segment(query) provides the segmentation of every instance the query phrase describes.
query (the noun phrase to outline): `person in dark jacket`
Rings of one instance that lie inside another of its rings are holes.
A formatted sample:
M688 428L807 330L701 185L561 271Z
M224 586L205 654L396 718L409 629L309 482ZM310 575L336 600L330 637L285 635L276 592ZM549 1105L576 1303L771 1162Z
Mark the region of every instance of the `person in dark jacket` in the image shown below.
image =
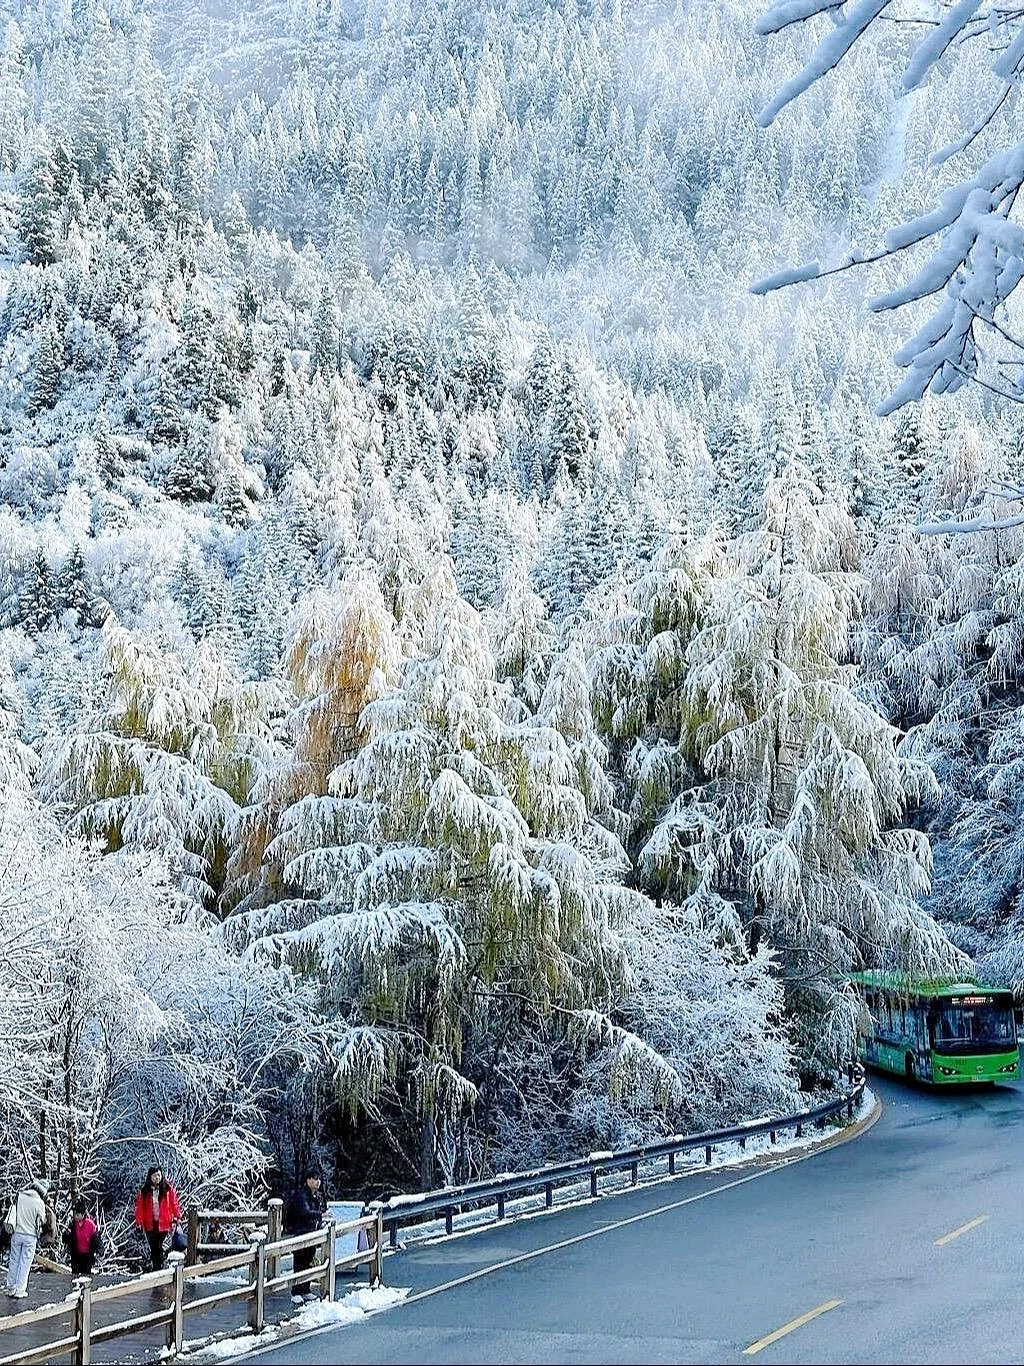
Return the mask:
M322 1181L319 1172L311 1169L305 1172L302 1183L289 1200L285 1214L284 1229L286 1236L317 1231L323 1227L326 1210L326 1198L322 1190ZM293 1266L296 1272L304 1271L316 1262L318 1249L314 1247L295 1250ZM311 1294L309 1281L293 1283L293 1303L301 1303L306 1298L320 1298Z
M100 1255L102 1248L100 1232L95 1222L88 1216L85 1201L80 1198L74 1204L72 1222L63 1235L63 1241L67 1250L71 1271L74 1276L92 1276L96 1258Z

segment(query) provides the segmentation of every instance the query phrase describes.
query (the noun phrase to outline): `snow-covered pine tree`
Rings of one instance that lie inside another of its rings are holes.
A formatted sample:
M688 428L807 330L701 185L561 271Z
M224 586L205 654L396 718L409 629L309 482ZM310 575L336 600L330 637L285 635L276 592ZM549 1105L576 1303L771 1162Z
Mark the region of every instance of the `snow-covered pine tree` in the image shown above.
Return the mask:
M921 411L919 405L907 405L895 419L891 440L889 488L891 494L890 517L908 522L915 520L919 516L925 499L929 473L936 454L936 444L932 425Z
M281 897L287 885L277 833L293 824L300 829L309 809L317 811L322 825L334 801L328 794L328 778L338 765L351 759L365 740L361 719L367 706L391 687L397 679L401 653L395 619L388 611L374 576L365 570L351 570L330 593L318 589L300 600L289 624L283 670L292 690L293 703L285 721L294 748L260 774L241 816L230 868L232 904L245 908L258 907Z
M186 896L198 906L215 905L223 884L240 804L246 800L255 775L271 751L271 733L265 717L275 707L275 692L264 685L242 684L208 639L184 656L175 653L166 640L127 630L109 618L100 637L107 707L99 716L81 718L81 729L61 739L44 758L43 789L51 799L67 805L73 813L72 829L109 849L161 850Z
M731 412L723 430L713 444L710 454L715 474L715 495L714 510L724 533L730 535L749 528L756 516L762 490L757 486L760 463L757 457L757 439L752 417L745 407L739 405Z
M682 874L682 857L668 878L651 863L637 865L640 850L648 844L653 828L675 809L689 758L689 716L683 701L690 641L703 625L715 575L724 571L722 545L709 537L692 542L673 535L658 549L647 571L617 600L607 602L604 632L593 655L593 705L597 731L609 746L611 771L622 785L630 827L626 845L639 884L654 896L684 899L695 889L700 870ZM672 837L681 851L685 843L681 823Z
M897 823L935 782L925 765L897 753L898 732L855 691L856 669L849 662L851 628L861 604L865 584L847 568L854 537L852 522L815 485L805 467L793 458L767 488L763 522L746 551L746 569L718 580L706 621L689 644L682 700L690 718L691 758L702 777L698 795L706 810L698 850L686 854L705 886L732 898L752 949L765 938L779 954L807 1079L821 1076L853 1053L853 1006L837 982L854 965L897 966L912 974L963 970L963 959L917 902L928 889L932 861L926 837ZM672 812L648 843L641 860L662 868L675 860Z
M28 259L32 264L43 266L54 262L58 256L60 220L59 202L54 183L53 149L45 143L38 147L21 183L18 222L19 233L25 245Z
M486 1076L485 1052L512 1029L589 1031L621 968L621 948L613 928L628 894L616 884L612 870L625 864L617 839L594 820L572 748L551 724L506 721L507 691L495 682L491 655L477 614L457 597L449 570L433 593L420 654L406 664L400 686L366 705L357 720L362 744L329 775L330 798L310 797L285 812L271 853L286 857L284 876L302 896L247 915L249 933L321 980L337 1007L366 1028L363 1054L353 1051L343 1083L353 1108L384 1093L389 1072L398 1096L413 1102L421 1118L419 1136L404 1132L402 1141L419 1155L423 1186L433 1185L439 1131L469 1131ZM636 1055L622 1042L622 1062ZM569 705L568 679L558 696Z
M511 557L506 564L493 607L485 616L494 655L496 676L499 682L507 682L528 707L534 709L539 701L546 681L555 644L555 631L549 620L544 600L533 588L525 555L519 554Z
M148 430L151 439L172 446L180 439L184 425L176 386L169 366L163 363L159 369L157 385L150 408Z
M52 322L43 329L36 356L34 381L26 409L29 415L36 415L54 407L59 395L64 364L64 338Z
M878 424L872 420L863 403L852 399L846 411L841 453L841 483L847 498L850 513L859 526L865 528L876 525L880 518L883 502L883 485L880 447L876 429Z
M58 605L58 601L50 565L42 546L38 546L29 571L23 583L19 601L18 618L30 634L37 635L42 632L54 622Z
M82 627L92 627L101 625L104 611L92 585L81 546L76 544L72 549L56 580L54 594L58 612L70 611L74 613L77 623Z
M222 407L217 420L210 429L210 463L213 474L215 499L229 525L243 526L253 519L256 505L262 493L262 483L253 470L244 461L242 432L226 407Z

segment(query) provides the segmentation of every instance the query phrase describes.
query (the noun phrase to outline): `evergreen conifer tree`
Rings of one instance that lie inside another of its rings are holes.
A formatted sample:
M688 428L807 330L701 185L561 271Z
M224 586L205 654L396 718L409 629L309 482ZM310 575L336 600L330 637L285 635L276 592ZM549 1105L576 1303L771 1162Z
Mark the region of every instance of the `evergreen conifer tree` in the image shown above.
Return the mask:
M20 195L18 222L19 233L25 244L28 258L35 265L44 266L56 261L59 241L60 205L54 182L53 155L50 147L42 147L35 155L22 181Z
M43 330L36 356L34 381L27 406L28 415L35 415L54 406L59 396L64 363L64 341L53 324L48 324Z
M579 380L571 366L564 365L551 406L551 436L550 453L552 478L557 482L587 483L590 471L590 429Z
M81 547L75 544L57 578L55 589L55 598L60 611L71 610L75 615L79 625L83 627L97 626L101 624L102 616L101 607L92 586Z
M31 635L38 635L54 622L57 609L57 599L51 569L41 545L36 551L33 561L22 588L19 600L19 619Z
M160 367L156 390L150 407L148 431L151 439L169 445L175 444L181 437L183 424L181 410L176 388L169 366L163 363Z
M205 421L197 420L191 424L185 441L178 451L165 479L164 488L169 497L185 503L212 501L216 486L216 476L211 456L209 429Z
M104 410L97 415L93 435L95 446L97 470L104 484L108 487L125 473L124 461L112 434L110 424Z

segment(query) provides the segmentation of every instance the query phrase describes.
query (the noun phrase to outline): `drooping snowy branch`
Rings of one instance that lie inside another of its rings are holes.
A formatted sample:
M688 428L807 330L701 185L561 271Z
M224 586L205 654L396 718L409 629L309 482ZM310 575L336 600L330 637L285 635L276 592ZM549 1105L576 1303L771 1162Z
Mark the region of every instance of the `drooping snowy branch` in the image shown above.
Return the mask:
M996 324L1024 276L1024 237L1011 215L1024 178L1024 146L1017 141L992 153L978 171L942 194L938 208L886 233L884 255L893 255L919 242L933 242L931 256L913 277L872 301L874 311L900 309L932 295L942 296L929 321L895 356L896 364L911 371L878 411L884 416L930 392L951 393L973 378L990 385L1001 364L1010 361L1019 369L1015 379L1000 375L999 390L1013 400L1024 398L1023 352L1003 329L979 336L980 327ZM1018 88L1024 57L1024 19L1018 9L965 0L940 5L937 21L920 20L924 30L916 39L900 83L905 93L918 89L952 49L955 63L987 63L998 80L998 91L983 116L954 147L938 150L933 165L970 146L996 119L1011 93ZM770 125L781 109L838 66L865 32L890 8L888 0L865 0L850 6L781 3L771 7L755 28L766 36L832 10L834 23L798 75L785 84L758 117L763 127ZM752 287L760 294L862 263L858 254L825 273L815 265L781 270Z

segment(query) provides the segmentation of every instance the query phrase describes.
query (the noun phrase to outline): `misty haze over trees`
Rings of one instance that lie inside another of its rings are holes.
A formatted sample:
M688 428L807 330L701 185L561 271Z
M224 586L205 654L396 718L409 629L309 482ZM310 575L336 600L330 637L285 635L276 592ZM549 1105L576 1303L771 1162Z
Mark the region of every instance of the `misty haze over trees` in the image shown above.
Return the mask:
M863 300L903 289L934 244L759 298L749 286L787 264L839 261L934 207L967 173L957 155L929 168L928 157L983 115L987 93L968 61L896 98L915 39L900 25L868 27L830 83L812 83L766 128L756 121L809 53L799 24L764 41L750 3L509 0L489 13L457 0L200 4L191 0L6 0L0 62L0 1032L0 1184L33 1166L118 1214L152 1158L201 1203L251 1199L315 1159L338 1194L432 1186L581 1151L791 1108L801 1089L828 1088L853 1052L857 1009L842 980L855 967L980 974L1023 989L1024 532L917 536L920 523L1012 521L1024 462L1023 410L977 383L876 416L904 377L891 358L935 304L871 313ZM1012 274L1012 241L992 259Z

